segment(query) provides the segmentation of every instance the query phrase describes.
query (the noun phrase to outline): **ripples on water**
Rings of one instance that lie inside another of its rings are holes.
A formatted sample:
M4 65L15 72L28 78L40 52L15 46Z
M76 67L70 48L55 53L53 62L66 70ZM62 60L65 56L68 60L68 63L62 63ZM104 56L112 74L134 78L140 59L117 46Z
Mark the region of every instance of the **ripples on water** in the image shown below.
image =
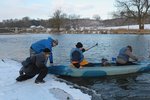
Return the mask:
M42 39L46 38L50 36L59 40L59 45L55 48L53 50L54 58L54 62L58 64L62 64L69 65L69 56L71 48L73 48L78 41L82 42L86 48L87 47L94 45L96 43L100 44L98 45L100 46L96 47L85 53L85 57L91 62L100 62L100 59L104 57L110 60L111 60L112 57L116 57L120 48L127 45L132 45L134 53L140 57L144 57L146 58L149 56L150 52L150 35L114 35L86 34L88 35L82 34L58 34L60 35L37 34L27 34L23 35L0 35L0 58L6 58L13 59L21 61L25 59L29 54L29 49L31 44L36 41ZM150 73L145 73L141 74L134 74L117 76L98 78L67 78L69 77L62 78L71 82L80 85L78 86L82 86L86 87L91 90L94 90L96 94L101 94L95 96L95 94L91 94L93 95L93 100L100 100L98 96L101 96L105 100L150 100L150 87L149 89L150 81ZM85 91L85 90L81 88L81 90ZM85 92L89 92L91 91L87 91Z
M102 100L98 98L100 97L101 98L104 100L150 100L150 96L149 91L150 93L150 86L149 88L150 82L150 73L146 73L142 74L133 74L117 76L113 76L98 78L76 78L64 77L60 77L66 80L79 85L77 88L80 88L81 85L81 91L85 91L93 96L93 99L91 100ZM94 90L96 92L92 93L90 93ZM82 88L82 86L86 87L86 88ZM90 91L86 89L87 88L91 90ZM95 97L98 96L100 96L99 97Z

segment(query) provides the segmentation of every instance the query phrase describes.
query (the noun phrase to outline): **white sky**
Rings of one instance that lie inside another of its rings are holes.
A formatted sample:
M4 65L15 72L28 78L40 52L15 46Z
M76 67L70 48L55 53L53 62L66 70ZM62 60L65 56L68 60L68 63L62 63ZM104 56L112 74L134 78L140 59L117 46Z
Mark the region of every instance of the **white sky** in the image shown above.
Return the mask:
M56 9L60 9L65 13L69 14L73 14L80 15L80 17L85 18L91 18L96 14L101 15L99 16L103 19L110 19L111 17L111 13L116 9L114 5L115 5L115 0L1 0L0 5L0 11L1 15L0 17L0 21L7 19L16 19L14 18L20 19L23 17L27 16L33 19L37 19L38 18L43 19L47 19L51 17Z

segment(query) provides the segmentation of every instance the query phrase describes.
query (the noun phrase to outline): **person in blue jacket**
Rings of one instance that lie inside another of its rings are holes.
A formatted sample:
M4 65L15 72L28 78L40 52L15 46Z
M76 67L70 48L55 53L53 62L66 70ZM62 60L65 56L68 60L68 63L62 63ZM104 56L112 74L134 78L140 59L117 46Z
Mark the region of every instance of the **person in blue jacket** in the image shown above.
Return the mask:
M51 52L50 56L49 57L50 62L52 65L53 61L52 48L53 47L57 46L58 44L58 40L55 40L50 37L47 38L49 39L43 39L32 44L30 48L30 56L34 56L36 54L40 53L46 48L48 48Z

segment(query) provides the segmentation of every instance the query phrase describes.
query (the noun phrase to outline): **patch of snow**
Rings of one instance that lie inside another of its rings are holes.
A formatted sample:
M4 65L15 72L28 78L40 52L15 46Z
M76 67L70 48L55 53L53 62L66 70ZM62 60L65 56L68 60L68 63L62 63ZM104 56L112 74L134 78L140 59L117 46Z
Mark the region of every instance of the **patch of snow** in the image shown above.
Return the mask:
M91 96L90 96L87 94L82 93L79 89L74 89L73 87L62 82L56 81L56 77L52 75L48 74L45 79L46 83L42 84L35 84L34 81L36 77L36 76L33 78L23 82L16 82L15 78L18 77L19 73L18 72L22 65L18 62L13 60L7 59L3 59L5 60L0 59L0 96L0 100L65 100L65 98L70 98L67 100L91 100Z
M108 27L98 27L101 29L139 29L139 26L137 25L128 25L124 26L120 26ZM150 29L150 24L145 24L144 27L144 29Z
M73 100L73 97L65 91L61 89L57 88L52 88L48 90L50 91L49 92L53 94L56 98L63 100ZM56 94L61 94L59 95Z

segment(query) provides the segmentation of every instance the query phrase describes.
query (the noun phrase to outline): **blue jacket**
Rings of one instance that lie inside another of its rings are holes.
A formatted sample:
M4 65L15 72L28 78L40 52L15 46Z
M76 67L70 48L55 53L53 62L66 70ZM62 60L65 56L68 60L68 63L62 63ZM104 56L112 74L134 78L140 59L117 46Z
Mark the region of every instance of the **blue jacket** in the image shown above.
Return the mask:
M51 53L49 59L51 64L52 62L53 64L53 59L52 48L52 44L53 40L50 36L48 39L44 39L36 42L31 45L32 50L34 50L37 54L43 52L44 49L47 48L51 50Z
M122 48L119 52L119 53L118 57L123 59L123 60L128 62L129 60L129 56L124 53L127 51L127 47Z
M73 48L71 51L70 58L71 62L74 61L76 61L80 63L83 61L84 57L83 53L80 49L76 48Z

